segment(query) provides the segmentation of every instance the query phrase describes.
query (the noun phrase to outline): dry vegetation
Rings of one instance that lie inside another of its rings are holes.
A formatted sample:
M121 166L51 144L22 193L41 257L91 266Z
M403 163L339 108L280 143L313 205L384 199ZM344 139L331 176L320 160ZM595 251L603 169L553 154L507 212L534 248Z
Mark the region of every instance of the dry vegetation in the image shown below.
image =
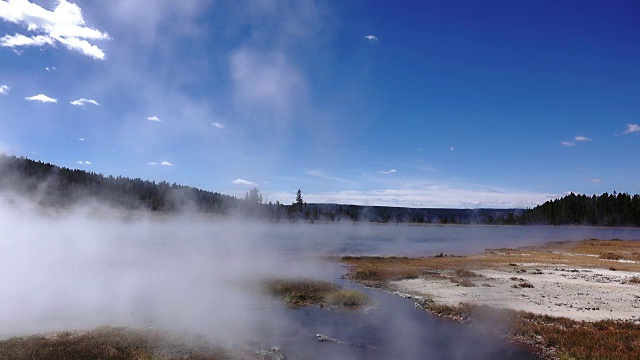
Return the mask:
M518 341L540 348L546 358L575 359L640 359L640 325L629 322L623 322L608 320L594 322L576 321L567 318L547 316L490 307L465 304L454 306L441 305L430 301L425 301L420 304L422 308L437 315L449 317L477 326L485 330L500 334L506 334Z
M193 338L178 337L163 331L147 329L143 330L120 327L101 327L88 331L68 331L56 333L12 338L0 342L0 360L9 360L71 359L78 360L100 359L119 360L171 360L175 359L188 360L257 360L261 358L251 351L230 351L212 345L200 338Z
M482 278L469 269L509 268L513 271L521 271L519 264L564 264L569 267L594 268L623 271L640 272L640 241L630 241L612 240L608 241L587 240L579 242L554 242L545 246L514 249L494 249L478 255L464 257L439 255L434 257L412 258L388 257L346 257L341 260L350 266L348 278L366 285L387 288L389 281L410 278L447 278L461 286L473 286L482 284ZM566 359L640 359L640 324L633 321L578 321L561 317L554 317L481 305L461 304L457 306L445 305L429 300L419 302L422 308L437 315L449 317L507 336L520 342L537 346L547 358ZM534 286L518 277L513 277L513 287L526 288ZM628 284L640 284L640 278L634 276L628 280ZM462 283L469 282L474 285Z
M461 269L490 268L517 266L521 263L564 264L568 266L590 268L612 268L616 270L640 272L640 241L607 240L586 240L579 242L556 242L540 247L532 247L513 249L492 249L482 254L470 256L439 255L432 257L409 258L405 257L343 257L341 261L351 266L349 277L354 280L364 282L376 286L375 282L413 278L429 275L430 271L439 270L456 271Z
M268 292L290 305L312 305L336 307L356 307L364 305L369 301L364 293L357 291L344 289L336 285L329 282L305 279L287 280L280 279L278 280L271 280L266 282L266 288Z

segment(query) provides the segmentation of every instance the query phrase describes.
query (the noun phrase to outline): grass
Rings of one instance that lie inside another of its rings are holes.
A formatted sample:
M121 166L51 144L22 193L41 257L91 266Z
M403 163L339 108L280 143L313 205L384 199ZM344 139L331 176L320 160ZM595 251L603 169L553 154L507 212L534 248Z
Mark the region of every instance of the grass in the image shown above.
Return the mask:
M372 285L376 283L409 278L418 278L430 271L445 270L464 273L465 269L484 268L517 267L521 264L539 263L552 264L565 264L571 267L596 268L607 268L611 266L611 262L617 260L627 260L639 262L616 262L615 269L619 271L640 272L640 241L604 240L586 240L578 242L555 242L542 246L517 249L497 249L489 250L482 254L469 256L440 256L411 258L399 257L356 257L350 256L341 258L342 262L351 266L349 278Z
M0 360L10 360L70 359L79 360L99 359L110 360L240 360L238 359L257 360L258 356L250 352L234 352L214 346L201 339L178 337L162 331L147 329L143 330L121 327L108 327L104 326L88 331L67 331L53 334L37 335L22 337L15 337L0 341Z
M344 289L335 284L329 282L305 279L284 280L280 279L267 281L265 285L268 292L290 305L312 305L338 307L356 307L366 305L369 301L365 294L359 291Z

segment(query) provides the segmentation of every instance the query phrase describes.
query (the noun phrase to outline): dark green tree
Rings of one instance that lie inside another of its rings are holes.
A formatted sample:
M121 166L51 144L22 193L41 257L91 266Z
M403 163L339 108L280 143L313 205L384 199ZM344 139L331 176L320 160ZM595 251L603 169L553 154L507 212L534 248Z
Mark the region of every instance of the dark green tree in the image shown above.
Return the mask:
M295 204L300 207L304 206L303 205L303 197L300 189L299 188L296 194Z

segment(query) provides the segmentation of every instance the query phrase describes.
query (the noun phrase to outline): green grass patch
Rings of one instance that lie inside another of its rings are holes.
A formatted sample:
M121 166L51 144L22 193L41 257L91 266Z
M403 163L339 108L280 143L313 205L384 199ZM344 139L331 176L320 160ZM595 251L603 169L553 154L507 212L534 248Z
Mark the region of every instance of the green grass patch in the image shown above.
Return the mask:
M368 297L363 293L359 291L344 289L333 283L322 281L306 279L300 279L284 280L280 279L267 281L265 285L267 291L287 304L292 305L312 305L338 307L356 307L366 305L369 301Z

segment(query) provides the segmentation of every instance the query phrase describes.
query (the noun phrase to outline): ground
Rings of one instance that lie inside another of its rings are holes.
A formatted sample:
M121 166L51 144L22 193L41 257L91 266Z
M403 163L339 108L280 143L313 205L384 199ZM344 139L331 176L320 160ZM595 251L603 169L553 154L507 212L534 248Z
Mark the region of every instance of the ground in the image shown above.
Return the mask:
M537 346L547 358L583 358L640 359L640 241L601 240L586 240L581 242L558 242L539 247L512 249L493 249L474 256L456 256L443 254L433 257L418 258L396 257L347 257L342 260L350 266L349 277L354 281L388 290L413 299L421 307L433 313L473 323L525 343Z

